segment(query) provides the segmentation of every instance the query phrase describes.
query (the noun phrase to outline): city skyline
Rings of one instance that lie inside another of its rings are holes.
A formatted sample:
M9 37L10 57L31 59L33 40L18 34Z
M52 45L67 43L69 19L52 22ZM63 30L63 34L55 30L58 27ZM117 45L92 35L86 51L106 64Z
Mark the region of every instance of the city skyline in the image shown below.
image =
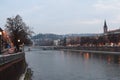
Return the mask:
M49 33L62 34L77 33L75 34L86 33L103 33L104 20L106 20L108 26L108 30L116 29L120 28L120 6L120 1L118 0L105 0L107 1L101 0L90 0L92 1L87 0L81 1L83 0L59 0L61 1L55 0L33 0L25 0L27 1L21 0L1 0L0 7L1 16L0 17L0 25L3 29L6 22L6 20L8 17L12 17L17 15L18 14L22 17L24 22L29 26L32 27L34 32L37 33Z

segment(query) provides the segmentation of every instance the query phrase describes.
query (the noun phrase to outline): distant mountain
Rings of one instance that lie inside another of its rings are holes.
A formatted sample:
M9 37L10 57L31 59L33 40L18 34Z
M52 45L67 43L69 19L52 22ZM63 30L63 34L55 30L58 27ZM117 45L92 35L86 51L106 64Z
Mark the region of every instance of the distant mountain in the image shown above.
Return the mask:
M87 33L89 34L66 34L65 37L74 36L82 37L87 36L91 36L102 35L100 34L91 34Z
M45 39L54 40L63 38L63 36L62 35L50 34L38 34L34 36L33 35L32 39Z
M38 34L32 37L32 39L42 39L42 40L46 39L50 40L63 39L65 37L75 36L78 37L89 36L93 36L102 35L100 34L91 34L87 33L89 34L68 34L64 35L50 34Z

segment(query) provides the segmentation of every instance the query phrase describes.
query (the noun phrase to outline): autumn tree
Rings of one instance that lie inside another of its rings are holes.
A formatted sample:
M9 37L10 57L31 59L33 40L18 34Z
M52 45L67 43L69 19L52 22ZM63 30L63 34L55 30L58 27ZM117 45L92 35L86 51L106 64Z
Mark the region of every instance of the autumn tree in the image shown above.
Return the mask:
M15 47L16 47L17 51L19 51L19 45L24 43L28 43L29 40L31 43L30 38L32 32L29 27L24 23L26 22L23 22L22 17L20 15L16 15L16 16L11 18L7 18L7 22L5 27L6 27L7 32L8 32L11 39ZM19 42L17 41L20 40Z

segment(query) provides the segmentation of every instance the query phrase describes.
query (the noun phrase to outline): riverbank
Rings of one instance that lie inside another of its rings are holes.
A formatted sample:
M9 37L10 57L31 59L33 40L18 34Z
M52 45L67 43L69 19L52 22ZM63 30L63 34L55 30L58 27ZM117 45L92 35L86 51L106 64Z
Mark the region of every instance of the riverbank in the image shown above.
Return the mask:
M19 80L24 80L26 72L27 72L27 68L26 68L24 73L21 75Z
M26 68L25 73L22 74L19 80L32 80L33 71L29 68Z
M120 56L120 52L116 52L106 51L99 51L87 50L79 50L67 49L62 49L60 50L69 51L73 51L82 52L86 52L95 53L108 54L119 54Z
M33 70L32 72L31 68L27 68L27 70L25 74L24 80L32 80Z
M36 47L44 50L63 50L76 51L88 52L97 53L101 53L114 54L120 54L120 47L118 46L110 47L112 46L105 46L97 47L99 46L89 47L84 47L80 46L76 47L73 47L69 46L71 47L65 46L38 46L40 47Z

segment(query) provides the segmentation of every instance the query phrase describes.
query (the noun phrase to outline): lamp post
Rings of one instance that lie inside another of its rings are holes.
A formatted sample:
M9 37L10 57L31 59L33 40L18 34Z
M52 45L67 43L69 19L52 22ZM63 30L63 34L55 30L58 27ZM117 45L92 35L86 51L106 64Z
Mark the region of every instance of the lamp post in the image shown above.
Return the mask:
M18 51L20 51L20 39L18 39Z
M1 53L2 49L2 31L3 31L0 27L0 54L3 54Z
M18 39L18 44L20 41L20 39Z
M22 46L22 50L24 53L24 42Z

